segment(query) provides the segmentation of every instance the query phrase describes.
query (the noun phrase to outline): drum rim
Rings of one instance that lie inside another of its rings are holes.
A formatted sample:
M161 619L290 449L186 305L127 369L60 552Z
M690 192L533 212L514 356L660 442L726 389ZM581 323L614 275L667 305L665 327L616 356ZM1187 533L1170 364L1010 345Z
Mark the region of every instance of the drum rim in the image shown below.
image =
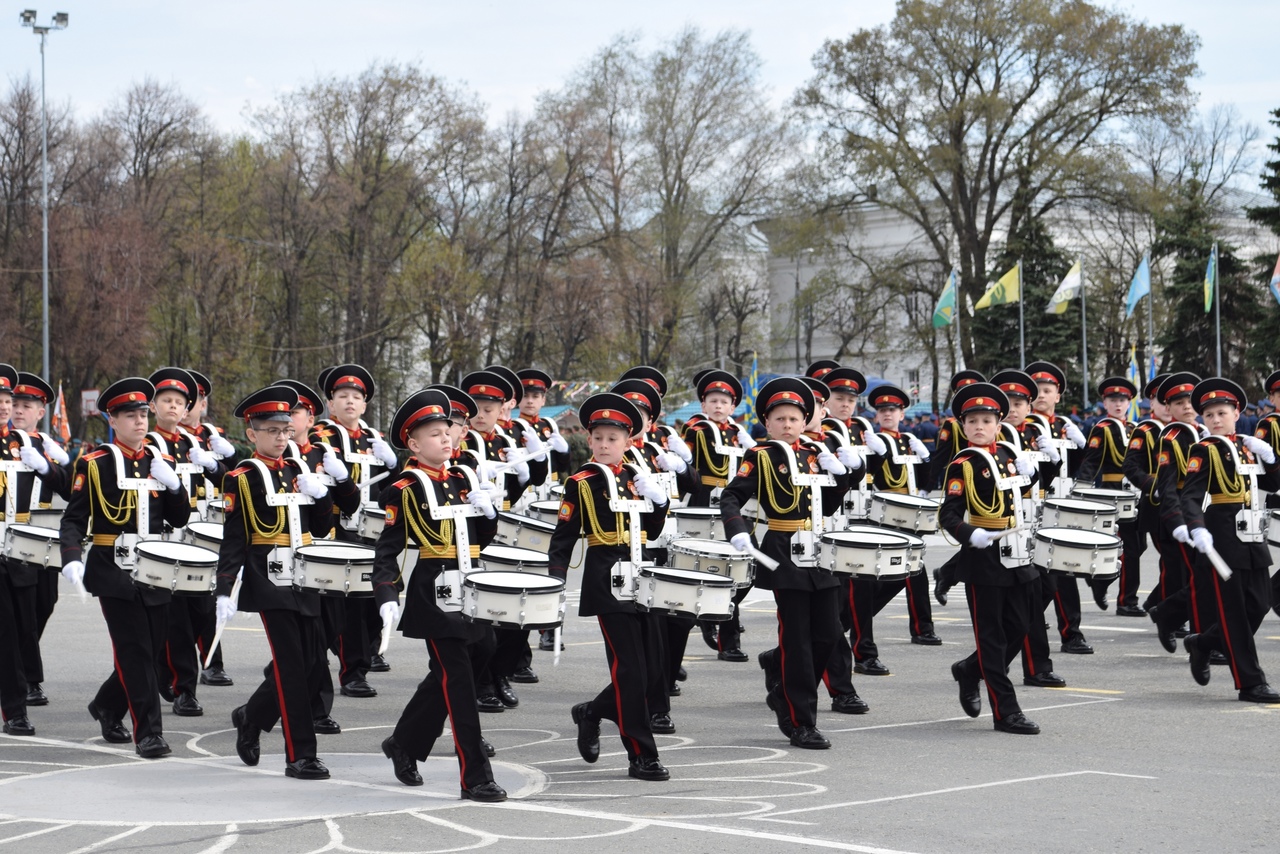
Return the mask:
M509 594L522 593L545 593L562 592L565 588L565 581L553 576L519 572L508 570L480 570L466 575L462 580L461 585L464 589L469 588L482 592L489 592ZM495 575L511 576L513 582L519 579L519 585L501 586L491 577ZM532 585L532 589L525 589L524 585ZM490 576L486 580L483 576Z
M926 544L923 537L913 532L895 528L890 528L872 525L857 525L855 526L850 526L843 531L837 532L828 532L833 533L855 532L862 529L872 529L876 532L886 532L898 536L906 538L913 548L924 548Z
M1103 487L1076 487L1071 490L1073 494L1087 495L1088 494L1105 494L1111 497L1118 498L1133 499L1137 497L1134 493L1121 489L1114 489Z
M153 554L156 547L172 548L195 549L208 553L212 557L188 558L180 558L177 562L183 565L193 567L216 566L219 560L218 552L194 544L175 541L144 540L137 543L135 549L139 557L143 557L169 564L174 562L174 557L167 557L162 554Z
M705 585L714 588L735 586L730 577L714 573L671 567L641 567L638 572L638 576L656 578L687 586Z
M520 527L539 527L541 531L545 533L553 533L557 527L556 524L548 522L539 518L523 515L508 511L500 511L498 515L500 520L504 519L518 523Z
M518 546L511 546L504 544L491 544L480 551L480 560L491 560L499 563L516 564L530 564L549 565L549 559L546 553ZM494 549L508 550L520 552L531 557L513 561L508 557L505 561L495 557L495 553L490 551Z
M717 508L691 507L682 507L678 508L670 508L669 514L677 517L684 516L691 518L720 518L721 511Z
M1039 528L1034 534L1037 541L1044 541L1054 545L1063 545L1081 548L1103 548L1120 547L1122 543L1121 539L1117 536L1103 532L1080 528L1073 528L1058 526ZM1073 542L1067 538L1055 539L1053 532L1071 532L1094 537L1107 538L1102 542L1089 543L1085 542Z
M60 540L60 532L58 529L48 528L27 523L15 523L6 527L6 531L13 531L17 534L27 531L49 532L52 536L42 537L48 541Z
M851 540L835 539L841 535L860 535L864 533L860 531L834 531L823 533L820 538L820 542L835 545L850 545L860 548L896 548L900 547L909 551L913 544L903 535L894 531L886 530L878 535L891 538L891 542L883 544L871 545L864 545L856 544Z
M721 541L695 537L680 537L671 541L667 549L671 551L677 551L683 554L700 554L707 556L723 558L727 557L731 558L735 557L747 560L752 559L749 553L740 552L730 544ZM678 544L683 542L693 542L711 544L719 548L725 548L724 552L715 552L710 550L696 551L687 546L681 548Z
M1118 508L1112 503L1083 498L1059 497L1057 498L1046 498L1044 504L1046 508L1052 506L1056 508L1063 502L1069 501L1094 505L1100 509L1066 507L1062 509L1081 513L1092 512L1093 515L1118 513Z
M374 561L376 550L372 547L354 543L343 543L338 546L329 545L319 546L313 543L298 548L293 552L307 562L312 563L330 565L362 565L366 563L371 565ZM365 556L358 560L314 557L312 555L333 555L344 547L359 551Z
M934 499L918 497L906 494L883 491L872 492L872 500L879 498L884 503L905 507L940 509L942 503ZM911 502L926 502L917 504Z

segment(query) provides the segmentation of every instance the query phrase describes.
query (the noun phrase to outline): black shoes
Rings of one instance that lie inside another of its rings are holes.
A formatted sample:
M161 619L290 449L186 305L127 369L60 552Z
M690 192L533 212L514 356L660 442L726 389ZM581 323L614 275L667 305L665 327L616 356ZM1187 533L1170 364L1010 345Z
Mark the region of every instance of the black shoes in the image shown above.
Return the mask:
M1260 703L1270 703L1268 704L1280 703L1280 693L1277 693L1267 682L1238 691L1238 699L1242 701Z
M92 718L99 722L103 739L109 743L123 744L132 742L132 735L123 727L121 719L109 714L98 707L95 702L90 702L87 707Z
M946 606L948 601L948 588L942 584L940 569L934 569L932 573L934 581L933 593L936 600L941 606Z
M669 697L676 697L682 695L682 690L678 682L672 682L668 690Z
M390 664L383 655L375 653L370 658L370 664L368 670L371 672L389 672L391 668Z
M1015 734L1034 735L1041 733L1039 726L1019 712L1002 719L995 720L994 728L999 731Z
M1090 584L1095 603L1101 611L1106 611L1109 607L1109 602L1107 598L1107 587L1101 584Z
M24 714L23 716L16 716L4 722L3 727L3 732L8 735L15 736L35 736L35 728Z
M797 748L819 750L829 749L831 745L830 741L814 727L808 726L801 726L794 729L789 738L791 744Z
M776 650L768 650L757 654L757 660L760 667L764 672L766 692L772 694L781 686L782 676Z
M28 690L25 701L25 705L30 706L43 706L48 705L48 697L42 689L40 683L29 683Z
M733 648L719 651L717 656L719 660L734 662L748 662L750 657L739 648Z
M911 643L919 645L936 646L942 645L942 641L934 632L930 631L911 636Z
M1023 684L1028 686L1048 688L1065 688L1067 684L1064 678L1052 671L1026 676L1024 675Z
M629 777L649 781L667 781L670 777L669 771L656 758L638 757L630 762L628 771Z
M587 763L595 763L599 757L599 735L600 731L599 720L593 717L589 709L589 703L584 702L574 706L571 711L571 717L578 729L577 738L577 745L581 756Z
M317 757L305 757L292 762L287 762L285 768L285 776L302 780L320 780L329 779L330 775L329 770Z
M855 672L860 674L874 676L885 676L890 675L890 670L877 657L863 661L856 662L854 666Z
M498 697L492 694L487 694L476 698L478 712L489 713L500 713L504 711L506 707Z
M381 746L383 754L392 761L394 773L397 779L407 786L423 786L423 779L417 769L417 761L398 745L393 734L382 741Z
M1209 664L1217 666L1225 666L1229 664L1229 660L1226 655L1217 649L1209 651Z
M1177 626L1171 625L1167 620L1163 619L1159 606L1151 606L1147 611L1147 615L1156 626L1158 640L1163 648L1170 653L1175 653L1177 648L1175 633Z
M849 694L843 694L832 698L831 703L831 710L838 713L858 715L867 713L870 707L866 702L859 697L856 692Z
M497 697L505 708L516 708L519 704L519 700L506 677L502 677L497 680Z
M221 687L226 687L231 686L235 683L222 667L216 665L201 672L200 683L205 685Z
M779 689L771 692L766 696L766 706L775 713L779 729L784 736L791 737L795 728L787 711L785 701Z
M313 720L313 731L318 734L333 735L341 734L341 727L331 716L326 716Z
M1070 640L1062 643L1061 648L1061 652L1069 654L1081 654L1086 655L1095 653L1093 647L1086 642L1082 637L1075 637Z
M173 703L173 711L175 715L187 717L197 717L203 715L203 709L201 705L193 694L186 692L178 694Z
M650 722L651 732L655 734L673 734L676 730L674 723L670 715L664 714L656 714L651 716Z
M539 682L539 676L529 667L525 666L518 669L510 676L510 681L522 684L533 684Z
M970 717L976 718L981 713L981 697L979 687L979 680L968 677L964 670L964 661L952 663L951 674L959 686L959 700L962 710Z
M484 803L499 803L507 800L507 792L495 782L490 781L468 789L461 789L461 798L465 800L471 800Z
M1209 684L1211 676L1209 656L1209 651L1202 651L1198 642L1199 634L1188 634L1183 640L1184 649L1189 653L1189 661L1191 673L1196 683L1202 686Z
M232 711L231 720L237 732L235 747L239 757L246 766L255 766L259 763L260 755L260 731L258 727L247 720L246 707L241 706Z
M1129 617L1142 617L1147 616L1147 612L1139 606L1135 605L1117 605L1116 616Z
M151 735L145 737L138 742L135 749L138 756L146 759L159 758L170 755L172 752L170 747L161 735Z
M676 676L676 681L681 681L679 682L687 681L688 677L688 674L686 670L683 666L678 666Z
M480 740L482 749L488 758L492 758L496 756L496 750L492 744L490 743L482 736Z
M714 651L719 651L719 645L717 635L717 629L714 623L704 623L699 625L705 644Z
M539 651L555 652L554 635L554 630L543 630L540 632L539 645ZM566 648L562 639L560 646L561 652Z
M356 698L371 698L377 696L377 692L365 679L356 679L341 686L341 695Z

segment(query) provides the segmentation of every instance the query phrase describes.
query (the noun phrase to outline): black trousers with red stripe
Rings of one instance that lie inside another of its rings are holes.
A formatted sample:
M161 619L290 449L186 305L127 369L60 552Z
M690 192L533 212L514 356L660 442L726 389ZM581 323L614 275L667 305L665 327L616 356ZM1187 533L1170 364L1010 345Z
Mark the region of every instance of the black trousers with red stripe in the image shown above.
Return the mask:
M1216 619L1212 615L1215 609L1213 587L1207 578L1195 584L1195 549L1191 546L1170 539L1161 543L1165 566L1159 588L1167 592L1164 597L1148 605L1159 605L1161 619L1175 625L1190 621L1192 631L1200 632Z
M425 640L429 656L429 671L401 713L393 733L397 744L418 761L425 761L436 741L442 735L444 720L449 719L456 754L459 759L461 788L468 789L493 780L492 769L483 748L480 718L476 706L473 673L475 656L489 656L489 650L481 651L478 645L461 638L448 637Z
M314 758L318 749L314 729L311 699L319 689L326 667L323 649L323 629L319 616L306 616L295 610L263 610L260 615L272 654L272 661L267 676L246 703L246 720L264 731L271 731L277 721L282 721L287 761L292 762L302 758Z
M341 684L346 685L354 681L366 681L372 654L377 649L373 645L380 641L381 624L376 599L364 597L346 597L342 599L344 611L339 637L338 650L340 661L339 675Z
M1202 613L1202 623L1209 623L1198 637L1201 650L1216 650L1227 656L1237 690L1259 686L1267 681L1259 662L1254 636L1271 605L1270 577L1266 568L1235 569L1230 579L1223 580L1204 557L1198 557L1196 564L1196 582L1212 589L1213 614ZM1198 597L1203 605L1206 597Z
M879 657L874 637L873 618L905 588L909 615L909 629L912 636L933 632L928 575L922 571L903 578L878 580L867 576L854 576L846 591L852 618L850 642L855 660L863 661Z
M782 675L780 691L774 697L775 703L782 701L794 727L816 726L817 688L830 662L833 648L840 640L840 626L838 611L840 588L834 587L814 591L783 589L773 591L777 611L779 648L778 661Z
M857 694L852 682L853 670L853 662L852 649L846 635L852 630L852 615L849 604L848 586L851 582L851 576L841 576L841 588L838 592L838 616L841 632L833 644L822 679L831 697Z
M1122 542L1119 576L1094 582L1095 587L1100 586L1104 590L1108 589L1113 582L1119 581L1119 591L1117 595L1117 605L1128 605L1133 606L1138 604L1137 596L1140 579L1140 560L1146 549L1146 539L1144 533L1140 530L1138 519L1118 523L1116 531Z
M102 683L94 699L97 708L122 720L127 714L132 718L135 743L148 736L162 734L161 710L156 670L156 650L162 647L167 636L168 604L144 605L139 591L130 599L99 597L99 603L105 619L112 646L114 667L113 673Z
M657 758L658 751L650 726L650 715L658 713L650 709L648 698L665 689L665 662L659 637L660 623L649 614L620 612L597 615L605 647L611 682L590 702L590 714L597 718L612 721L618 726L619 734L629 759L641 757Z
M1152 532L1151 537L1153 546L1159 556L1158 565L1158 578L1142 605L1143 609L1149 609L1163 601L1175 591L1186 583L1177 577L1178 564L1171 561L1167 554L1172 547L1163 543L1156 534Z
M159 674L175 696L182 693L195 694L203 661L201 657L207 654L207 647L203 645L204 622L210 618L215 618L215 599L211 596L174 596L170 604L168 618L168 630L165 644L159 651Z
M697 623L696 617L681 615L666 615L661 618L665 632L664 643L667 686L673 684L676 680L686 652L690 633Z
M9 585L0 578L0 710L5 720L26 715L25 698L28 690L18 647L16 621Z
M1047 605L1054 599L1054 577L1046 570L1040 569L1038 580L1030 583L1028 594L1028 623L1027 632L1022 645L1022 661L1024 678L1053 672L1053 665L1044 616Z
M1085 639L1080 627L1082 618L1080 592L1076 577L1068 573L1054 571L1052 577L1054 590L1053 600L1060 639L1064 644L1075 639Z
M982 680L986 685L991 709L996 720L1001 720L1021 711L1012 682L1007 673L1008 666L1022 648L1029 620L1038 618L1029 612L1034 581L1007 586L995 586L966 583L966 594L975 634L976 650L960 664L968 677Z

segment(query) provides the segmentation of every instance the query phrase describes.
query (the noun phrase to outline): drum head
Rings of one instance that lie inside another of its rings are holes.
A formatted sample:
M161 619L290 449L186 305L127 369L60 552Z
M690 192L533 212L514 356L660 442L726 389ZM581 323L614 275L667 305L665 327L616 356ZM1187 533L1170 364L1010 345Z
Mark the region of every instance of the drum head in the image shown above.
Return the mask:
M1039 529L1035 535L1036 539L1057 545L1070 546L1085 548L1096 548L1119 547L1122 541L1116 536L1104 533L1074 528L1062 528L1050 527Z
M896 547L909 548L911 544L907 537L888 531L860 530L858 531L845 531L826 533L821 536L822 542L840 546L871 549L886 547Z
M716 508L687 508L674 508L669 511L670 515L680 518L719 518L720 514L720 510Z
M1097 514L1101 513L1108 514L1117 512L1115 506L1109 503L1079 498L1051 498L1044 501L1045 508L1055 508L1071 512Z
M510 565L514 566L521 564L529 565L533 564L545 566L549 562L546 554L533 550L516 547L500 545L489 545L480 552L480 558L487 563Z
M563 580L545 575L497 570L486 570L469 574L462 581L463 586L482 591L500 593L545 593L563 590L565 585Z
M499 512L499 518L511 524L547 533L551 533L555 531L556 525L545 521L541 519L528 516L524 516L506 511ZM559 506L557 502L556 509L557 515Z
M386 519L386 510L378 507L366 507L362 511L364 515Z
M217 523L203 522L196 521L188 524L187 529L196 537L203 540L221 542L223 538L223 525Z
M314 543L296 549L296 554L309 562L328 564L373 563L375 551L374 547L345 543L330 545L318 545Z
M208 505L211 509L215 509L219 511L225 511L225 500L221 499L209 500Z
M537 501L533 502L529 505L530 509L544 515L558 515L560 506L560 502L555 500L548 500L544 501Z
M216 565L219 558L218 553L203 547L172 541L142 541L135 547L139 555L164 563L179 563L190 566L207 565Z
M905 494L882 492L875 492L872 499L888 504L915 509L932 510L938 509L941 505L936 500Z
M868 525L852 525L840 532L831 532L835 534L861 534L865 533L875 535L890 534L895 537L906 539L913 548L924 548L925 540L921 537L908 531L896 529L889 529Z
M693 554L698 554L717 557L738 557L746 559L750 557L749 553L740 552L730 544L718 541L695 538L680 538L673 541L669 546L670 550Z
M1124 499L1131 499L1135 495L1125 490L1120 490L1103 488L1087 487L1078 487L1072 490L1073 494L1080 496L1109 500Z
M686 585L704 585L710 587L726 587L733 586L734 582L730 578L712 573L666 567L655 567L647 566L639 569L639 575L643 577L654 577L667 582Z
M7 529L31 539L46 540L60 540L60 531L40 526L24 524L13 524Z

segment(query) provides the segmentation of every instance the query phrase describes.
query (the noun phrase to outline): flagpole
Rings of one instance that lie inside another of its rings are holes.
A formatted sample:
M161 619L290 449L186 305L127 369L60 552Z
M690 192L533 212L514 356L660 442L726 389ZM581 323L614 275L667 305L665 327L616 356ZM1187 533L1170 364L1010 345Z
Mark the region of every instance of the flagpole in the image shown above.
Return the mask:
M1083 402L1086 409L1089 405L1089 385L1088 362L1086 309L1086 281L1081 262L1080 273L1080 294L1082 329L1082 382Z
M1153 284L1149 282L1147 296L1149 301L1148 324L1148 330L1149 334L1148 343L1148 364L1153 366L1155 362L1154 325L1154 288ZM1149 250L1144 255L1144 259L1147 260L1148 268L1148 276L1150 280L1150 273ZM1147 377L1148 381L1154 377ZM1142 373L1149 373L1149 371L1145 371Z
M962 301L958 276L954 268L952 272L953 278L955 307L953 311L956 338L953 356L953 364L957 370L964 369L961 325Z
M1213 261L1213 283L1215 303L1216 355L1216 376L1222 377L1221 313L1221 303L1219 267L1220 260L1218 256L1218 245L1215 240L1211 253Z
M1020 358L1020 368L1026 368L1024 310L1023 306L1024 300L1024 286L1022 274L1022 259L1020 258L1017 263L1018 277L1019 297L1018 301L1019 307Z

